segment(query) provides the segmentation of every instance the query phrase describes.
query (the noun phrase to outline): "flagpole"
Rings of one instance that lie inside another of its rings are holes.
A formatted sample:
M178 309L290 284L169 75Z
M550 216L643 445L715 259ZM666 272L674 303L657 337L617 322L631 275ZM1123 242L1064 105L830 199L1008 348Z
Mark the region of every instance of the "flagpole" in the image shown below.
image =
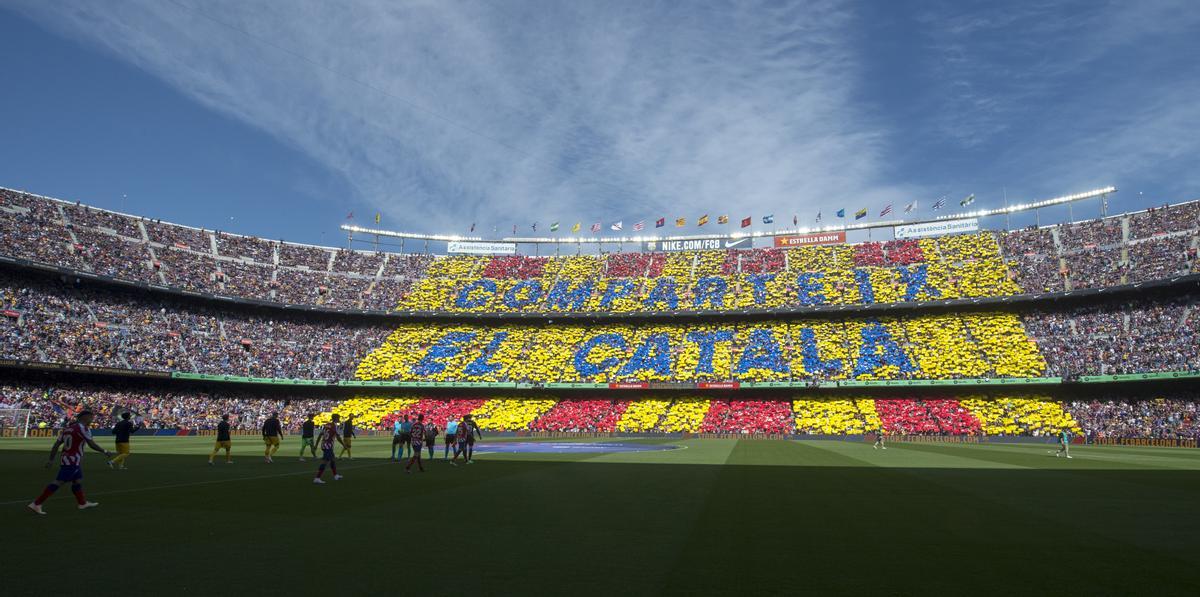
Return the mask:
M1006 219L1005 229L1008 230L1010 229L1010 213L1007 209L1009 206L1008 199L1007 201L1006 187L1002 187L1002 189L1006 211L1005 214L1005 221Z

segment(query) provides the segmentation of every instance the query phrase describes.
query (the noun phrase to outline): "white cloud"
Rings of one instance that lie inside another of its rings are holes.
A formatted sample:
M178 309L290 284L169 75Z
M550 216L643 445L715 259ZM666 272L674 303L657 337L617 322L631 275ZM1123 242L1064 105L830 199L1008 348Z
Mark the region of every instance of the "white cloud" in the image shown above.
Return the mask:
M837 4L817 0L788 6L738 3L720 8L674 3L398 3L376 0L350 5L314 1L254 4L240 1L145 0L117 3L19 1L18 10L67 36L88 41L166 81L200 103L261 128L345 176L362 195L406 229L460 229L466 220L506 228L513 223L610 219L719 213L810 213L843 203L899 201L923 191L886 183L886 130L853 107L851 97L860 66L846 39L852 19Z

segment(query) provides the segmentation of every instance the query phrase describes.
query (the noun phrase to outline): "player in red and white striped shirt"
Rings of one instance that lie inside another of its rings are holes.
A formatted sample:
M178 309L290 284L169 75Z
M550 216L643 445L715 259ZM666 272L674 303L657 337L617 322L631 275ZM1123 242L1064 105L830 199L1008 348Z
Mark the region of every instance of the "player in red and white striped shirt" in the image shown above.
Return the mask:
M335 413L331 417L331 421L324 426L318 439L322 452L321 462L313 480L313 484L324 484L322 477L326 467L330 466L335 482L343 477L337 473L334 446L335 441L345 446L344 442L338 431L338 423L341 415Z
M81 482L82 478L83 449L86 445L110 458L112 454L93 441L90 431L90 426L94 419L93 413L85 409L76 415L76 421L63 429L51 450L46 466L51 466L61 446L62 450L59 471L55 480L46 486L41 495L28 505L29 509L40 515L45 515L41 505L66 482L72 482L72 491L81 510L98 506L98 503L86 501Z

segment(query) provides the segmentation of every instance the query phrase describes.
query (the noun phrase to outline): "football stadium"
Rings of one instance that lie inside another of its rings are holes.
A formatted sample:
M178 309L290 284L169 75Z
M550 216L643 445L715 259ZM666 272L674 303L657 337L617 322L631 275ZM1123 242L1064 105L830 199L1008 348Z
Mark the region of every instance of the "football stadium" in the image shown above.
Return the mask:
M950 192L904 199L848 197L714 203L711 209L651 201L607 215L552 204L538 222L517 223L521 207L503 219L450 196L371 204L372 216L336 218L295 208L256 222L248 199L228 217L184 210L185 200L162 195L149 204L32 186L6 167L0 185L0 461L5 595L44 595L61 588L88 594L410 592L422 594L1025 594L1044 591L1167 595L1200 593L1200 444L1200 202L1193 193L1151 199L1114 178L1074 189L1066 178L1050 192ZM404 103L410 100L311 59L258 29L185 2L171 9L303 66ZM425 114L487 146L495 133L451 123L448 106ZM274 239L286 226L323 231L300 242ZM26 6L17 30L57 18ZM406 212L465 218L453 225L431 225ZM75 185L104 185L83 168Z

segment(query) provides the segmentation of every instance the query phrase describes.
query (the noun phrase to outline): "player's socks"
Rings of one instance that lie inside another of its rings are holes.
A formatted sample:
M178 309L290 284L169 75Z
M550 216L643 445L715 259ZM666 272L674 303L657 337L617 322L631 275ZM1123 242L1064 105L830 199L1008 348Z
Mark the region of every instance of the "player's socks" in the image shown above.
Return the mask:
M54 484L50 484L45 487L43 491L39 496L33 503L39 506L43 503L52 495L56 492L59 486Z
M76 499L78 504L82 507L88 503L84 495L81 484L76 483L72 485L71 489Z
M332 473L336 476L337 476L337 472L336 463L331 461L329 466Z

